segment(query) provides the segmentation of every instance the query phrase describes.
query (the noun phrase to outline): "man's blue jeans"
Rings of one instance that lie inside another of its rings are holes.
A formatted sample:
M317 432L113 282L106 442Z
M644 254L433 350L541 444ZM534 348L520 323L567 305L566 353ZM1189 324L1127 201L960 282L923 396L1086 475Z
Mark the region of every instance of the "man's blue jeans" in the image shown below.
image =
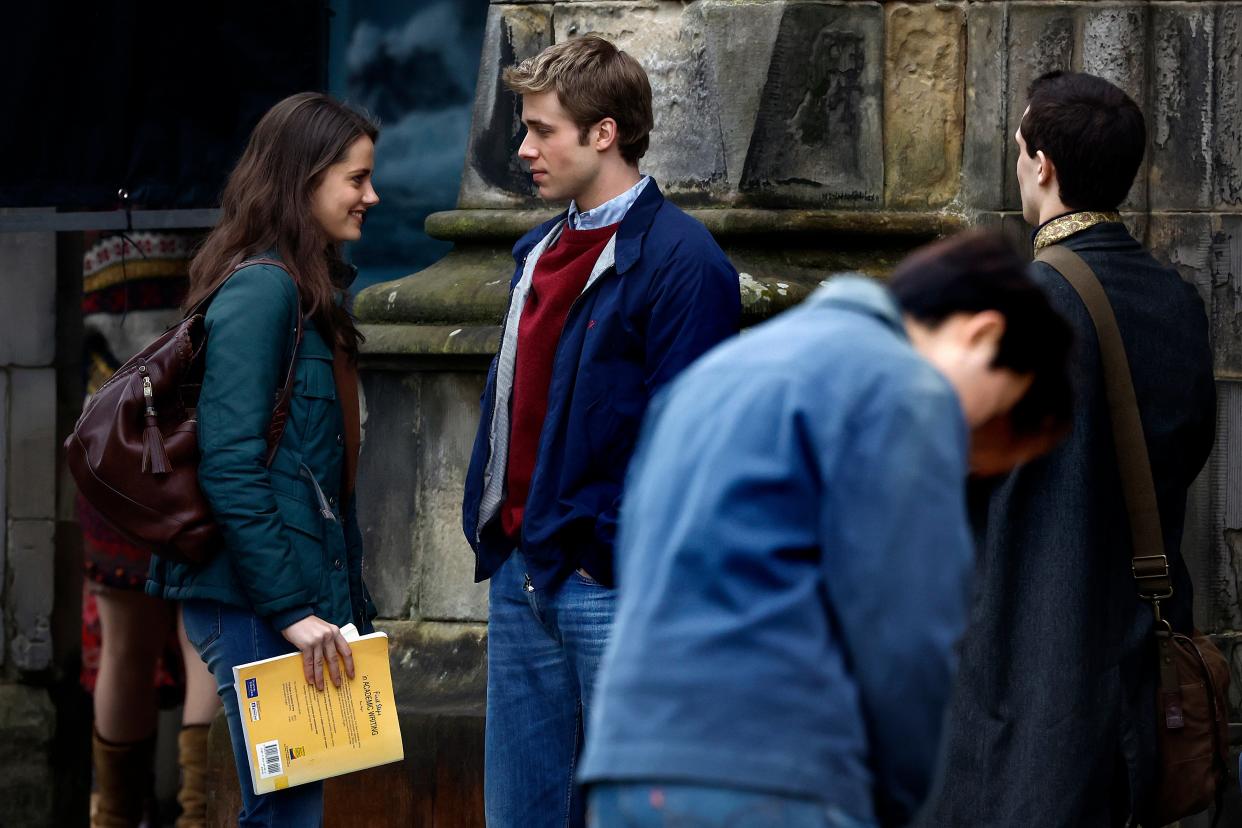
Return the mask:
M261 795L254 793L232 670L237 665L296 651L267 621L246 610L209 600L188 600L183 603L183 618L187 638L203 659L215 679L227 719L242 796L242 808L238 818L238 826L262 826L266 828L299 828L322 825L323 787L321 782L304 784Z
M561 828L585 825L585 805L581 789L573 781L591 696L614 613L614 591L576 573L554 589L526 591L524 559L515 551L492 577L489 588L488 675L485 738L485 809L488 828Z
M599 783L590 788L590 828L746 828L876 828L875 823L855 819L837 808L819 801L731 788L682 784L640 783Z

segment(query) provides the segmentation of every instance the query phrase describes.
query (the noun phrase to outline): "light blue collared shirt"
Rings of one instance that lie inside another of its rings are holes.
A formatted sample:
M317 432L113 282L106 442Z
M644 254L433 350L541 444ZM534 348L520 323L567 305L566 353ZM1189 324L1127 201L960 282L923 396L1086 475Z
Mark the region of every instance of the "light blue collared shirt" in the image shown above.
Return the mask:
M570 227L575 230L590 230L619 223L624 217L650 180L650 176L644 176L635 185L623 193L588 211L580 212L574 200L570 202L567 220Z

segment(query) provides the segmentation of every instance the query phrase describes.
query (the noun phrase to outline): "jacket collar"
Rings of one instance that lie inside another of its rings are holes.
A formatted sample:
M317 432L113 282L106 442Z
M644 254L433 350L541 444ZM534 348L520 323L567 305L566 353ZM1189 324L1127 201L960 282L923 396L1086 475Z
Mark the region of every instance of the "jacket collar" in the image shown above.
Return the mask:
M858 273L843 273L833 277L805 300L804 305L812 307L836 308L850 310L876 318L904 339L908 338L902 314L891 293L875 280Z
M641 256L643 240L653 224L656 213L663 204L664 197L655 180L651 178L622 220L616 236L615 265L618 274L623 274L635 265Z
M1106 223L1119 223L1123 220L1117 211L1073 211L1053 218L1039 226L1032 235L1034 250L1038 252L1045 247L1062 241L1094 226Z
M644 187L620 223L615 239L615 265L617 273L621 274L632 268L640 258L644 239L654 222L655 216L665 199L655 180L651 178ZM530 231L515 244L513 251L515 260L521 262L539 242L543 240L554 227L568 219L567 209Z

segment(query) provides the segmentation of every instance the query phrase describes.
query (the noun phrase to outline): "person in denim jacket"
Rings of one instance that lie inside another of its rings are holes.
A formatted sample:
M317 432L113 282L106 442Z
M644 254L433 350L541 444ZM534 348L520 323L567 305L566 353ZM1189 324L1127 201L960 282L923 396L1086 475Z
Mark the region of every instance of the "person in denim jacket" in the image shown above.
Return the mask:
M710 352L673 382L652 404L631 468L618 543L618 604L615 626L600 672L578 778L589 785L593 828L792 826L798 828L866 828L906 825L933 789L942 724L956 667L955 647L966 626L975 560L966 503L966 474L978 468L977 431L988 433L988 471L996 471L1049 448L1071 418L1068 362L1071 334L1003 240L977 232L946 240L912 255L896 271L887 288L870 279L836 277L801 304Z
M205 312L206 364L197 411L200 451L199 482L223 534L223 546L211 560L197 567L153 558L147 592L182 602L187 636L212 671L227 715L243 800L239 825L314 825L322 821L322 783L307 784L257 797L253 791L232 672L234 665L301 651L307 681L319 688L353 673L350 649L339 629L350 622L366 633L375 612L362 581L362 547L353 494L360 437L355 361L360 336L340 297L353 273L339 257L340 244L360 238L366 212L379 201L371 182L377 128L367 118L324 95L304 92L279 102L260 120L224 191L221 220L191 264L187 308L210 294L227 278ZM270 466L266 464L273 403L293 360L293 389L284 431ZM250 259L276 259L286 267L254 263L227 277L235 266ZM294 354L298 316L304 316L304 335Z

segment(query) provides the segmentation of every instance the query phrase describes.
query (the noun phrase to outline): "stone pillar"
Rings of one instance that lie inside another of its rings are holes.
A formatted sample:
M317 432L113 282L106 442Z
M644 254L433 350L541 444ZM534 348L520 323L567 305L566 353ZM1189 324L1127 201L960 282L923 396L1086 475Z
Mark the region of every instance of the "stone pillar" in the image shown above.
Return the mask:
M655 129L644 167L671 198L709 226L742 273L743 306L748 324L796 303L830 272L853 268L881 277L911 246L966 225L1000 226L1019 244L1027 244L1014 172L1016 131L1030 80L1053 67L1089 71L1113 80L1134 95L1149 119L1150 151L1122 213L1133 232L1200 289L1211 319L1221 403L1218 449L1192 496L1185 550L1198 582L1198 621L1228 644L1242 626L1238 573L1242 571L1242 126L1242 8L1228 3L1069 2L1046 0L919 2L816 0L570 0L492 2L457 210L429 217L428 233L455 242L454 252L420 273L364 291L355 306L364 330L363 382L368 410L359 491L377 603L401 644L397 668L415 703L476 708L482 702L485 604L459 524L458 504L487 361L494 352L513 265L507 250L518 236L552 213L538 199L514 156L521 137L517 100L499 83L499 71L553 43L588 31L605 34L644 63L655 91ZM1235 673L1242 679L1242 650L1234 650Z
M0 234L0 321L0 527L0 707L0 742L11 747L0 758L0 824L51 825L52 813L52 777L48 754L55 730L55 711L45 688L27 682L52 665L51 619L53 600L54 534L56 507L56 241L52 233Z

